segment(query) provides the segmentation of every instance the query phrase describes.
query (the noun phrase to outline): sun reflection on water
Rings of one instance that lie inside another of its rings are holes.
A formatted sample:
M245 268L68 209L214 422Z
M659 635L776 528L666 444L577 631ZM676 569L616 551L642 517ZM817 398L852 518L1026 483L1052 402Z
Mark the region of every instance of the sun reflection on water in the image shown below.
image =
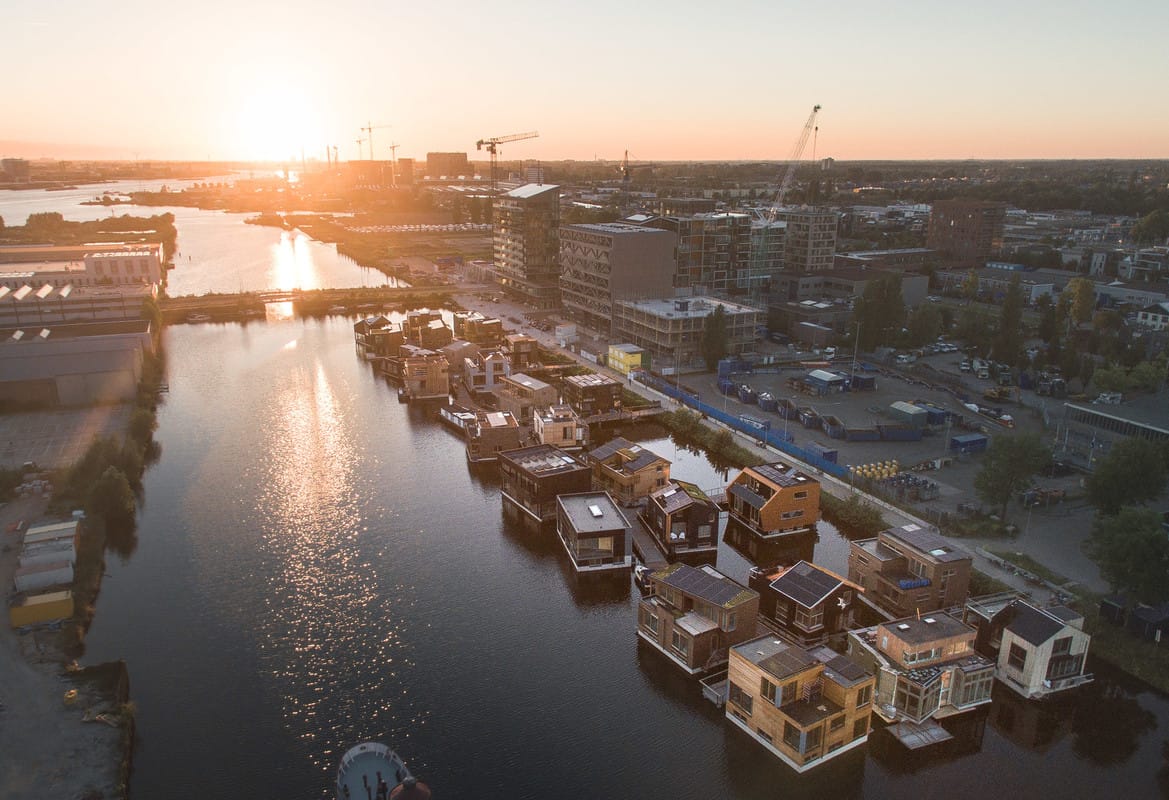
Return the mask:
M296 289L316 289L321 288L319 271L314 259L310 238L299 230L281 232L280 241L271 245L271 268L272 272L271 285L277 289L286 291Z

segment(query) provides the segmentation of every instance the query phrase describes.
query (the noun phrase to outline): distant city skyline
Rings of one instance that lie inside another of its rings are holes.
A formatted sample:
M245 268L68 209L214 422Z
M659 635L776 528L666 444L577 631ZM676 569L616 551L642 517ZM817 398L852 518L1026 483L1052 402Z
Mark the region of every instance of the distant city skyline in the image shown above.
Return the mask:
M814 103L822 105L818 133L803 157L870 160L1169 158L1169 109L1161 102L1169 55L1160 38L1169 27L1169 2L1123 0L1111 6L991 1L962 9L907 2L878 5L841 0L827 17L817 9L751 1L725 7L687 1L628 5L603 0L566 12L527 0L492 5L466 2L414 6L345 0L332 4L207 2L176 7L129 0L111 6L64 0L6 8L5 118L0 128L0 156L162 160L325 159L326 146L336 146L343 161L357 158L362 127L373 124L374 157L424 157L428 151L465 151L475 160L477 139L538 129L540 137L500 147L502 160L619 160L627 148L636 160L786 160Z

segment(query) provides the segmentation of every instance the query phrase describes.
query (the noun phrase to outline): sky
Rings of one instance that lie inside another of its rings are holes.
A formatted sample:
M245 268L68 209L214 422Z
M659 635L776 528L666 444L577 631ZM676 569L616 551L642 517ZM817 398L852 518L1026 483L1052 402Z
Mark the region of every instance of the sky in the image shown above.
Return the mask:
M872 159L1169 158L1169 49L1167 0L922 2L836 0L831 3L740 0L735 3L594 0L586 4L496 0L408 2L393 0L141 2L137 0L0 0L5 80L0 100L0 156L165 160L323 158L326 146L336 146L342 159L369 157L370 125L375 157L425 157L428 151L462 151L477 159L477 140L536 130L540 137L499 147L503 159L620 160L625 152L643 161L788 159L814 105L823 106L803 158Z

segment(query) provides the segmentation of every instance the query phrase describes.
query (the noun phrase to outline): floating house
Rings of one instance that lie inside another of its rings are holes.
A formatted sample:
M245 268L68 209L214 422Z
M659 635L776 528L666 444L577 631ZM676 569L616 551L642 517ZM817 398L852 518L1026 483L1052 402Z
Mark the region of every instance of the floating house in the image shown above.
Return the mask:
M620 503L631 505L649 496L652 492L665 486L670 478L670 462L646 448L620 437L616 437L610 441L588 452L585 460L593 470L593 487L598 490L608 492Z
M890 723L905 721L919 726L929 720L963 712L990 702L995 670L995 663L976 652L974 645L977 630L944 613L934 612L848 632L848 655L877 674L877 714Z
M491 412L478 411L474 422L468 424L466 428L466 456L471 463L495 462L500 451L518 449L521 445L521 430L514 416L505 411Z
M707 560L712 562L717 554L719 507L695 484L672 479L663 487L651 493L644 513L645 525L668 562L684 561L691 563Z
M968 594L972 557L935 532L912 523L880 532L876 538L851 542L848 563L848 579L864 588L867 597L894 616L908 616L914 613L961 606Z
M825 647L809 651L768 634L730 648L726 717L773 755L798 772L804 772L865 743L869 735L875 682L873 674L854 661Z
M589 439L589 429L574 410L566 404L557 404L536 411L532 419L533 435L539 443L555 446L570 451L577 451L587 446Z
M726 664L729 647L755 637L759 598L758 593L737 583L710 566L693 567L685 564L674 564L652 574L650 594L639 602L637 635L691 676L707 673Z
M586 492L577 494L560 495L557 499L556 529L577 573L628 570L632 567L632 531L629 521L606 492Z
M1063 605L1040 607L1012 594L1005 593L967 600L962 618L979 631L975 646L996 661L996 677L1011 690L1028 699L1038 699L1091 682L1094 676L1084 670L1091 637L1083 629L1083 615Z
M727 541L757 565L770 567L779 564L793 564L801 560L811 561L815 537L815 525L820 519L820 482L813 477L784 462L776 462L743 469L728 486L729 513L726 534Z
M767 625L791 640L806 646L822 643L828 636L846 631L853 625L855 598L863 591L859 586L824 568L805 561L801 561L792 566L770 570L752 568L747 585L760 594L760 615Z
M588 466L561 449L548 445L537 445L498 453L503 503L510 504L539 524L555 522L557 512L557 496L563 494L577 494L590 491L591 485L591 471Z

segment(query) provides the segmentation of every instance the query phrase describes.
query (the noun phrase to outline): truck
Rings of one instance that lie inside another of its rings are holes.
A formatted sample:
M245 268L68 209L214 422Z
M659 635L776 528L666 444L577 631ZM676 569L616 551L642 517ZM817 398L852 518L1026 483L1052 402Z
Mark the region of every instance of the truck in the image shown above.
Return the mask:
M989 379L990 375L989 369L989 365L985 360L978 358L973 359L971 366L973 372L979 379Z

